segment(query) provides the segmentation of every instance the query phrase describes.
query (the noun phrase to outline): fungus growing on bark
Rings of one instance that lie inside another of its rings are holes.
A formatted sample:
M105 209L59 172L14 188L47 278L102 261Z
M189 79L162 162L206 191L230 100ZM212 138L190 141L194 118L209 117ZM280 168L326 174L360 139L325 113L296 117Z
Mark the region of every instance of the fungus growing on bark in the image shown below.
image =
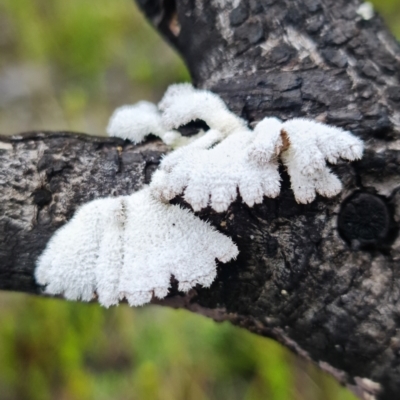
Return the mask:
M331 197L339 193L342 187L341 182L330 170L325 161L335 164L341 158L351 161L361 158L363 149L363 142L348 131L309 120L300 118L282 122L275 118L266 118L258 123L253 131L246 127L246 123L231 112L216 94L203 90L196 90L189 84L170 86L159 106L165 126L171 129L198 119L204 120L212 130L186 147L179 149L165 157L151 185L155 195L166 202L183 193L186 201L197 211L209 204L218 212L225 211L236 198L238 189L244 202L250 206L262 202L263 196L276 197L280 191L277 156L280 155L283 163L287 168L291 180L291 184L297 203L307 203L313 201L317 193L326 197Z
M139 143L150 133L157 135L167 143L181 147L166 156L153 176L150 186L130 196L95 200L83 206L71 221L55 233L37 263L36 278L49 294L62 294L68 299L89 301L97 295L99 302L106 307L117 304L124 298L133 306L145 304L155 296L162 299L167 295L172 275L179 281L179 290L186 291L198 284L210 286L216 275L216 259L226 262L236 257L239 251L230 238L216 231L211 225L202 221L189 211L167 202L181 193L196 212L209 204L218 212L224 212L236 198L238 191L244 202L250 207L263 201L263 197L277 197L280 191L280 179L278 169L278 155L287 168L296 200L301 203L311 202L317 193L327 197L335 196L341 189L341 181L326 167L326 162L335 163L341 158L352 160L360 158L363 150L362 141L344 130L305 119L295 119L283 122L276 118L265 118L257 124L254 130L248 128L246 122L229 111L222 99L208 91L195 89L188 84L170 86L159 105L162 115L154 104L144 102L118 109L111 118L108 128L109 134ZM174 129L195 120L202 120L212 129L190 138L184 137Z
M251 207L255 204L263 202L263 196L276 197L280 191L280 179L278 171L278 165L276 157L265 163L260 163L250 157L249 152L256 137L254 132L247 130L237 130L225 139L219 131L210 130L200 139L166 157L161 163L160 170L155 173L151 185L151 189L156 196L164 201L168 201L183 192L185 200L197 211L205 207L210 203L213 209L219 212L224 212L236 198L238 189L244 202ZM273 120L271 125L275 125Z
M169 87L158 105L160 111L163 124L166 129L175 129L192 121L201 120L205 121L210 128L220 131L224 137L236 131L246 129L247 123L229 110L223 100L217 95L211 91L196 89L190 84L186 83L184 84L174 84Z
M315 121L300 118L287 121L282 124L282 133L287 136L288 148L281 153L281 157L290 177L292 190L298 203L308 203L313 201L317 193L326 197L333 197L341 191L342 185L337 176L331 172L325 160L332 164L336 164L340 158L350 161L361 159L363 151L363 142L351 133L340 128L326 125Z
M189 143L196 138L202 135L201 131L196 137L189 138L184 137L176 130L169 130L164 127L160 114L156 105L150 102L145 101L141 101L133 105L126 105L116 109L110 119L107 128L108 135L118 137L129 140L136 144L141 143L148 135L152 134L159 137L168 145L174 147L178 147Z
M66 299L89 301L97 296L100 304L107 307L117 304L125 298L131 306L139 306L149 302L153 297L164 298L168 293L172 274L179 283L179 290L186 292L197 284L209 287L216 276L216 259L222 262L227 262L237 256L238 249L231 239L218 232L209 224L201 220L190 212L175 205L165 204L154 199L149 189L147 188L128 196L95 200L82 206L71 220L54 234L38 261L35 273L38 284L45 286L45 292L52 295L64 295Z

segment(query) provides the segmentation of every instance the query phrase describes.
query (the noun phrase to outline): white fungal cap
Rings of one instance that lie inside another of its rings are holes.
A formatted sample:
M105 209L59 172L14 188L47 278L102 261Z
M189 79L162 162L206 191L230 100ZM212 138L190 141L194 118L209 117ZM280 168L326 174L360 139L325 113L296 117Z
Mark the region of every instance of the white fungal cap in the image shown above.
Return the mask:
M153 103L145 101L141 101L133 105L126 105L116 109L110 119L107 129L108 135L130 140L134 143L139 143L143 141L146 136L152 133L153 134L160 137L166 132L162 125L161 117L157 108Z
M223 137L219 131L210 130L200 139L185 147L180 149L165 157L160 166L160 170L155 172L150 186L155 196L164 201L168 201L183 192L185 199L196 212L209 205L218 212L224 212L236 198L238 190L244 202L250 206L262 202L263 196L276 197L280 190L280 180L278 169L277 159L270 157L270 162L263 164L252 158L249 151L253 149L252 144L257 135L255 132L246 129L236 131L221 141ZM272 139L276 136L276 132L271 132ZM276 123L272 129L276 129Z
M287 168L296 200L300 203L307 203L313 201L317 193L330 198L339 193L342 187L341 183L326 165L326 160L334 164L341 158L352 161L361 158L363 150L363 142L348 131L306 119L295 119L282 123L278 118L265 118L251 131L223 105L222 100L210 92L195 89L189 85L173 85L167 92L160 104L166 125L179 125L197 118L203 119L213 128L201 138L165 157L160 166L160 170L154 174L151 186L154 195L161 200L168 201L183 192L186 201L197 211L209 205L218 212L224 212L236 198L238 189L244 202L250 206L262 202L263 196L276 197L280 190L277 160L277 155L281 153L282 160Z
M55 232L38 260L35 275L37 282L42 285L47 285L45 293L54 294L63 294L66 299L89 301L93 299L96 288L96 267L98 250L108 217L114 215L120 205L113 197L99 200L95 200L84 205L77 211L72 220Z
M209 91L195 89L191 84L176 84L169 87L163 97L158 106L162 114L162 119L164 126L168 129L175 129L192 121L199 120L203 120L212 129L219 130L225 136L237 130L243 130L247 126L246 122L229 111L222 99L217 95Z
M282 130L287 136L289 143L288 149L282 153L281 157L288 170L296 200L300 203L308 203L314 200L316 192L327 197L331 197L337 194L341 191L342 186L339 180L330 170L326 165L326 160L335 165L340 158L352 161L362 158L363 148L363 142L351 133L340 128L330 126L310 120L300 118L287 121L282 124Z
M254 129L255 137L249 148L249 157L261 165L265 164L269 162L280 153L283 144L281 136L282 123L278 118L272 117L267 117L259 122Z
M89 301L97 296L100 304L107 307L117 304L125 298L131 306L138 306L149 302L153 296L163 298L167 295L172 274L179 282L179 290L186 291L198 284L209 287L216 276L216 259L226 263L237 256L238 250L230 238L218 232L209 224L201 220L188 211L176 205L163 204L152 197L148 187L130 196L97 200L86 204L80 208L72 220L54 234L45 250L38 259L35 274L38 284L46 286L45 292L52 295L63 294L67 299Z
M341 183L326 165L326 161L336 163L340 157L352 161L361 158L363 149L363 142L347 131L310 120L298 118L282 123L278 118L265 118L251 131L243 120L230 112L220 97L210 91L194 89L191 84L179 84L170 86L159 104L162 117L154 105L144 103L134 107L137 114L123 117L116 116L109 125L117 126L112 132L124 132L123 126L127 126L124 121L129 120L141 134L132 135L138 140L148 131L157 134L167 143L176 146L185 145L164 158L158 171L154 174L151 186L154 196L163 201L167 201L184 192L184 198L196 211L209 205L218 212L225 211L236 198L238 189L244 202L250 206L262 202L263 196L276 197L280 189L277 160L279 153L287 168L296 200L300 203L312 202L317 193L330 198L339 193L342 187ZM171 130L196 119L204 120L212 129L204 135L203 131L191 138L182 137L178 132Z
M165 144L173 147L177 147L185 145L195 140L203 135L203 130L191 137L185 137L175 130L169 130L164 127L160 114L156 105L150 102L142 101L132 105L126 105L116 109L111 117L107 128L107 132L109 136L117 137L129 140L136 144L141 143L150 133L162 139Z

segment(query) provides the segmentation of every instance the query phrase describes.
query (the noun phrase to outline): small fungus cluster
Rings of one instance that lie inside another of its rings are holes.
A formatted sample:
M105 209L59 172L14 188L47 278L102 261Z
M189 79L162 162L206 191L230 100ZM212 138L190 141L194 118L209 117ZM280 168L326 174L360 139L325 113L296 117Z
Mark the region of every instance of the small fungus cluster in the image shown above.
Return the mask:
M179 283L179 290L187 291L197 285L210 286L216 275L216 260L227 262L237 257L238 249L230 238L220 233L189 211L168 202L181 193L196 212L210 205L216 212L225 212L239 194L248 207L262 202L264 197L276 197L280 194L279 158L287 169L296 201L303 204L313 201L317 193L323 196L332 197L339 193L342 187L340 180L330 170L325 161L334 164L341 158L351 161L362 157L363 142L346 130L301 118L283 122L276 118L263 118L252 131L245 121L229 111L222 99L210 91L194 89L190 84L171 85L158 105L146 102L117 109L111 118L107 130L109 134L139 143L149 134L156 135L175 149L163 159L149 186L129 196L96 200L82 206L72 220L54 234L37 263L36 278L39 284L45 286L46 293L54 295L63 294L67 299L89 301L97 297L100 304L108 307L126 299L132 307L148 303L152 297L164 298L168 293L172 274ZM195 120L203 120L210 128L207 132L200 130L195 136L185 137L178 132L179 127Z

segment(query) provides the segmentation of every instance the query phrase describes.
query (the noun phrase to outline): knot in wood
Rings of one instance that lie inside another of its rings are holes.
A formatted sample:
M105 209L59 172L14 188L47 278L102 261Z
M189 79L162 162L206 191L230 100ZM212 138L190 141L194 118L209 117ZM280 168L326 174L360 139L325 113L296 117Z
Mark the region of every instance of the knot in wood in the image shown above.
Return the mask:
M362 245L375 245L382 242L388 236L390 227L390 212L388 207L382 198L368 193L359 192L347 198L344 202L340 211L338 225L340 233L345 240L349 242L357 241Z
M52 201L52 193L48 190L44 188L40 188L42 189L36 189L32 194L33 198L33 202L39 207L42 207L48 204Z

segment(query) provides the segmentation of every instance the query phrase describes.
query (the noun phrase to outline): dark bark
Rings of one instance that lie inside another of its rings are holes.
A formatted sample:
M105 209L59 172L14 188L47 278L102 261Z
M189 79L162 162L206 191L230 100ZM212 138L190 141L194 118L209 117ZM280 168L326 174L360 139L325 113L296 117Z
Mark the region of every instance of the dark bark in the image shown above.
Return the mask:
M302 356L314 361L363 398L396 399L400 396L400 241L398 233L400 221L400 48L377 16L368 22L357 15L358 0L244 0L240 1L202 0L137 0L149 19L179 51L187 62L195 84L219 93L234 112L253 123L268 115L275 115L283 119L305 116L350 129L366 141L366 152L361 162L340 164L334 168L346 187L335 199L319 198L308 206L295 203L284 169L281 195L276 200L266 199L263 204L250 208L237 201L222 215L208 209L199 214L235 240L240 250L238 261L220 267L217 280L210 289L197 288L184 297L173 289L173 296L161 304L186 308L219 320L228 320L258 334L273 337ZM61 134L41 135L0 141L0 181L2 185L0 205L0 288L39 293L33 278L34 263L53 232L70 217L78 205L97 197L130 193L140 187L150 174L165 148L157 142L135 147L125 142Z
M108 138L101 138L69 133L29 133L23 135L0 139L0 289L13 290L35 293L41 293L33 277L35 261L56 229L70 219L78 206L96 198L129 194L137 190L150 180L151 174L158 165L161 155L166 152L166 148L159 140L136 146L126 141Z

